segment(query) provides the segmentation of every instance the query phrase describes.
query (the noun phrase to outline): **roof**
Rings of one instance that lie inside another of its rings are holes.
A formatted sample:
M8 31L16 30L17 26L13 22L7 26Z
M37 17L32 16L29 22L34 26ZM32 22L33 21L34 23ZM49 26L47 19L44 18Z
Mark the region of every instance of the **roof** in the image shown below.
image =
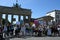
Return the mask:
M55 12L60 11L60 10L53 10L48 12L47 13L47 14L53 12Z
M49 16L42 16L44 17L36 18L41 20L51 18L53 19L53 17Z

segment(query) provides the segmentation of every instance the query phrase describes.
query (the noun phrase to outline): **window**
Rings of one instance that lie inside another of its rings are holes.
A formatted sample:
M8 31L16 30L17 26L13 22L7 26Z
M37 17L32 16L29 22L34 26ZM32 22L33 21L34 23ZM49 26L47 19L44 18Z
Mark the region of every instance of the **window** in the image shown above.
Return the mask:
M59 15L56 15L56 18L59 19Z

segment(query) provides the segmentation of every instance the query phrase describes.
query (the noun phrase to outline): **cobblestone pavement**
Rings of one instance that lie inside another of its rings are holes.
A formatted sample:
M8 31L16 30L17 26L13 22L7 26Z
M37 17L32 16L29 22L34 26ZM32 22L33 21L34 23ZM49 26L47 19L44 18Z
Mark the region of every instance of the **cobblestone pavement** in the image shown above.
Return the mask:
M28 37L24 38L13 38L9 40L60 40L60 37Z

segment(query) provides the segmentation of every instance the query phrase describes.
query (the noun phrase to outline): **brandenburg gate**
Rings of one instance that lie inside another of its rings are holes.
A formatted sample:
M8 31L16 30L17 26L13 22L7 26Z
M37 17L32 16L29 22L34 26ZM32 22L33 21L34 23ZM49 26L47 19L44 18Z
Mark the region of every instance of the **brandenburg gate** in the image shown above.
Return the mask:
M32 14L31 9L28 9L22 8L19 6L18 5L18 4L15 5L11 7L1 6L0 7L0 22L1 24L2 14L3 14L7 15L5 17L6 21L6 25L8 20L8 15L11 15L11 23L13 23L13 17L14 15L18 15L18 20L20 21L21 16L23 16L23 20L25 20L27 15L28 19L29 22L31 18L31 12Z

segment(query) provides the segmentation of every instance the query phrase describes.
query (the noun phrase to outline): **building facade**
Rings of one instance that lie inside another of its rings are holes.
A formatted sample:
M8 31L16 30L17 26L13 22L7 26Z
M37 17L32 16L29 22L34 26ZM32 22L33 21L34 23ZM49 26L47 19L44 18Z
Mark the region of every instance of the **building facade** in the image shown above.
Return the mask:
M54 10L49 12L45 15L53 17L55 19L51 20L53 21L57 24L60 23L60 10Z

